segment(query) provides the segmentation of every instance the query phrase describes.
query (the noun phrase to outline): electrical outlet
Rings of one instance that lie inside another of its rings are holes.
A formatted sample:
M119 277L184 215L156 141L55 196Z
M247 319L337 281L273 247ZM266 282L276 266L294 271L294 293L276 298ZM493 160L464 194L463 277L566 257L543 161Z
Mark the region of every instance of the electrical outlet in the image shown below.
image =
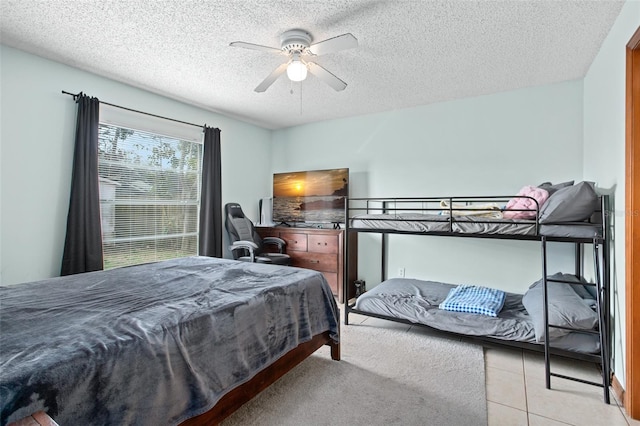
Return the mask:
M405 276L405 269L406 268L402 267L398 269L398 276L404 278Z

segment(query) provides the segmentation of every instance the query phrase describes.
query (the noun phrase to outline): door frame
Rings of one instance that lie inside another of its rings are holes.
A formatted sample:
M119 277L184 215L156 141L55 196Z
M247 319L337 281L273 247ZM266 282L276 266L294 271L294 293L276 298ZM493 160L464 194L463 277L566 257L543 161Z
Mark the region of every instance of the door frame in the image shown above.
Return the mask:
M631 38L626 47L626 105L625 158L626 162L625 173L625 276L626 337L625 390L624 405L627 412L634 419L640 418L640 282L638 278L640 273L640 26Z

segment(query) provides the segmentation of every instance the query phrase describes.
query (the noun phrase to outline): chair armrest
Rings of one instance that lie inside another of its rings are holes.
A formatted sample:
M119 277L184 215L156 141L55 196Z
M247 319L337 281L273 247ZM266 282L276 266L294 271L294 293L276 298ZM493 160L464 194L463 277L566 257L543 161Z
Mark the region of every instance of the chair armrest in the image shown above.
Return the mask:
M232 251L240 249L245 249L249 251L251 259L251 262L255 262L255 252L258 248L257 244L254 243L250 241L241 240L239 241L233 242L231 246L228 248Z
M273 237L267 236L269 237L264 237L262 240L263 244L272 244L277 245L278 248L280 253L284 253L284 249L286 246L286 242L282 239L277 237Z
M245 248L249 250L256 250L258 249L258 245L251 241L241 240L239 241L233 242L230 248L233 249L241 248Z

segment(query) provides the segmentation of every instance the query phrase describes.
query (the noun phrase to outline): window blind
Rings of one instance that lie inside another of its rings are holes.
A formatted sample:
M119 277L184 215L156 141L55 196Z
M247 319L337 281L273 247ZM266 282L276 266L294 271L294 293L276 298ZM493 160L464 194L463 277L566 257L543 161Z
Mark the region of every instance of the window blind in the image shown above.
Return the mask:
M105 269L173 258L196 255L198 250L198 219L200 199L202 144L195 142L105 123L99 125L99 158L98 165L104 263Z

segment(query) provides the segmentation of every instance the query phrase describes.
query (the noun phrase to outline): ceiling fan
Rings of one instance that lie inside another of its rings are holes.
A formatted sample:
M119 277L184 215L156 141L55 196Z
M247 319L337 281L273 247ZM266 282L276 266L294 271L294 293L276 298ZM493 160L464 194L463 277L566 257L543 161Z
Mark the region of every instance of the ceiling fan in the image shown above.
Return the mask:
M308 71L337 91L345 90L347 84L326 69L310 60L314 57L347 49L357 47L358 43L357 39L350 33L343 34L311 45L312 37L307 31L296 29L285 31L281 36L281 49L239 41L230 43L230 46L275 53L287 56L288 60L279 66L253 90L257 92L264 92L279 77L286 72L291 81L301 81L305 79Z

